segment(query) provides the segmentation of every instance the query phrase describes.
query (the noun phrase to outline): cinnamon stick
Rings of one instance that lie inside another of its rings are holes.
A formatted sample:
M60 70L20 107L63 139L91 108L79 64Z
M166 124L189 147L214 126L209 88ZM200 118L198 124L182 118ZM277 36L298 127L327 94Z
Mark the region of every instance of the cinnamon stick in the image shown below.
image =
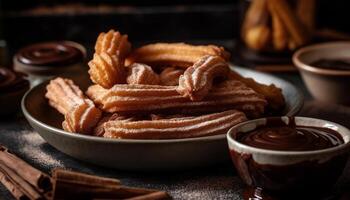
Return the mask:
M116 179L106 178L86 174L67 170L60 169L56 169L52 171L53 179L53 199L64 199L71 198L75 199L80 198L84 199L103 198L114 198L119 195L120 185L120 181Z
M120 185L120 181L117 179L101 177L78 172L74 172L69 170L59 169L57 168L52 171L52 175L54 179L56 179L74 184L84 185L89 186L101 186L101 185L105 187L111 186Z
M116 179L99 177L99 176L90 175L72 171L60 169L56 169L52 171L53 177L53 191L52 198L56 200L65 199L69 198L72 199L120 199L131 198L148 195L144 197L147 199L151 197L160 199L170 195L168 195L164 192L158 193L154 193L159 191L151 189L128 187L120 185L120 181Z
M20 190L20 192L16 191L17 195L21 192L27 197L30 199L36 199L34 200L44 199L40 193L32 186L25 180L17 174L17 173L7 166L2 162L0 162L0 169L1 173L3 173L16 189L14 190Z
M12 169L16 171L19 176L21 177L36 188L39 192L45 192L50 190L52 185L51 186L51 181L49 176L46 174L33 167L15 155L9 152L7 148L0 146L0 161L1 161L7 166Z
M0 181L8 190L13 196L15 198L21 200L29 200L29 197L23 192L12 182L11 181L1 170L0 172Z

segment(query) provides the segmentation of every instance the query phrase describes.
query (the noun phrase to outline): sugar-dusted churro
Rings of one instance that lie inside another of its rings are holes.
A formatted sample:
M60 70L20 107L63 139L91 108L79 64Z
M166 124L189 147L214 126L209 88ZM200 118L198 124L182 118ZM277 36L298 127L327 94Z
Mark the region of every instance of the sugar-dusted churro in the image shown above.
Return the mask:
M214 87L205 98L200 101L194 102L187 98L180 95L176 90L176 86L142 85L116 85L109 89L105 89L97 85L90 86L86 94L103 110L107 112L140 113L150 113L161 112L186 114L199 113L207 113L221 111L229 109L236 109L241 111L252 117L259 117L264 113L264 109L266 105L266 101L262 95L247 87L239 81L232 80L230 81L225 81Z
M139 118L135 116L129 116L123 115L116 113L105 113L105 114L100 120L96 126L93 130L93 135L98 136L103 136L104 132L104 124L109 121L134 121L139 120Z
M229 68L227 63L221 58L217 56L205 56L193 64L194 65L186 69L183 75L180 76L179 81L179 85L177 91L182 95L189 98L193 101L197 101L203 99L208 93L211 88L213 83L213 79L217 77L226 77L229 72Z
M105 52L100 52L102 53L95 53L93 59L88 64L90 67L89 73L92 81L95 83L100 85L105 88L109 88L118 83L125 83L126 79L126 74L124 64L124 60L121 60L118 56L114 55L111 55Z
M99 34L95 46L95 53L100 54L103 52L113 55L119 56L124 59L130 52L131 50L131 45L128 40L128 36L126 35L121 35L120 32L119 32L112 29L105 33L103 32Z
M89 134L92 128L96 125L99 120L101 116L101 111L95 107L94 103L89 99L84 96L82 92L71 80L61 78L57 78L49 82L51 83L47 85L47 92L45 96L49 99L49 104L56 109L65 116L65 120L63 123L63 128L70 132L74 132L78 133Z
M112 138L145 139L169 139L184 138L197 137L221 134L225 134L230 127L247 120L244 113L234 110L228 110L223 112L194 117L182 118L177 118L154 120L130 121L109 121L104 124L104 131L105 129L104 137Z
M233 71L231 71L229 77L233 80L238 80L242 82L246 85L251 88L258 93L263 95L267 101L268 102L268 106L274 110L279 110L283 108L285 104L285 100L281 89L277 87L273 84L267 85L260 83L256 82L255 80L251 78L247 78L243 77L239 74Z
M152 85L156 85L160 84L160 80L159 75L154 72L151 67L145 64L135 63L132 64L132 65L128 67L129 69L127 80L127 83L130 84L141 84Z
M179 68L171 67L166 67L160 74L160 79L161 85L174 86L178 85L179 83L179 78L184 72L184 70Z
M156 43L143 46L135 50L128 56L126 61L127 65L135 62L144 63L148 64L152 66L169 66L186 67L190 66L203 56L210 55L214 55L222 57L224 60L228 61L230 56L228 52L223 49L225 48L212 45L193 45L182 43Z

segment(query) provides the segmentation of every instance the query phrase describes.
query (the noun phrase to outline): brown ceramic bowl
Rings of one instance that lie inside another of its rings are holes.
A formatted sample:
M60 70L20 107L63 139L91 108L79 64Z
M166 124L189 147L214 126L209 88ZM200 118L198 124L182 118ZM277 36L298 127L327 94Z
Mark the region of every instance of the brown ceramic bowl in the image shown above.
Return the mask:
M304 81L308 89L312 96L318 100L329 103L350 104L350 95L346 92L350 90L350 70L324 69L309 65L317 60L324 59L350 59L350 42L341 41L343 42L330 42L318 44L307 46L298 50L293 56L293 61L295 65L299 70Z

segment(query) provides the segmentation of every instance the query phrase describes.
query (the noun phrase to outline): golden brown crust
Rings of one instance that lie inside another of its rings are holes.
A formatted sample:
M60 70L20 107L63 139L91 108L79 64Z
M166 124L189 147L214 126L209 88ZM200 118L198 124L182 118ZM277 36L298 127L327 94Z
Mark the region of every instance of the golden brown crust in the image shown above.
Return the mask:
M210 135L225 134L230 127L247 120L244 113L234 110L229 110L223 112L194 117L182 118L184 117L177 118L154 120L132 121L109 121L104 124L105 134L104 132L104 137L113 138L142 139L171 139L195 137L207 136Z
M204 98L212 87L213 82L214 78L219 77L225 77L229 74L229 69L228 65L224 60L217 56L205 56L201 58L201 59L194 63L194 65L186 69L183 75L180 76L179 81L179 85L177 90L182 96L190 98L193 101L198 101Z
M224 60L228 61L230 56L228 52L223 49L225 48L212 45L196 45L198 46L182 43L156 43L143 46L133 51L128 57L126 61L127 65L131 64L135 62L147 64L151 66L171 66L186 67L190 66L203 56L210 55L214 55L222 57Z
M112 29L106 33L100 33L97 39L95 47L95 53L93 59L88 64L90 68L89 72L91 79L94 83L98 84L105 88L110 88L115 84L126 83L126 73L124 64L125 62L125 57L129 54L131 49L131 45L128 41L128 35L122 35Z
M105 52L100 52L102 53L95 53L93 59L88 64L90 67L89 73L92 81L95 83L100 85L105 88L111 88L114 84L121 83L125 83L126 79L126 75L125 68L123 62L123 60L121 60L115 55L111 55Z
M160 80L159 75L154 72L151 67L145 64L135 63L134 63L128 67L129 69L128 75L127 78L127 83L130 84L137 84L154 85L158 85L160 84Z
M263 114L266 103L264 97L238 81L230 80L232 81L226 81L217 86L215 86L203 100L196 102L189 101L189 99L178 94L175 86L141 85L116 85L110 89L105 89L97 85L90 86L86 94L103 110L107 112L140 113L152 113L161 112L182 114L205 113L216 112L231 109L236 109L241 111L252 117L258 117Z
M101 111L95 107L94 103L89 99L84 96L82 92L70 79L57 78L49 82L51 83L47 85L47 92L45 96L49 99L49 104L56 109L65 116L65 120L62 125L66 131L78 133L89 134L94 126L96 125L101 116Z
M277 87L273 84L267 85L256 82L255 79L242 77L242 76L235 72L231 71L230 74L230 79L234 80L238 80L242 82L246 85L251 88L258 93L264 96L268 103L268 106L274 110L281 110L285 105L285 100L281 89Z
M136 117L123 115L116 113L105 113L103 117L100 120L96 126L93 130L93 135L96 136L103 136L104 132L104 125L106 122L113 121L135 121L139 119Z
M120 32L117 32L112 29L106 33L103 32L99 34L95 46L95 53L100 54L103 52L113 55L119 56L122 58L124 58L130 53L131 49L131 45L128 40L128 36L126 35L121 35Z

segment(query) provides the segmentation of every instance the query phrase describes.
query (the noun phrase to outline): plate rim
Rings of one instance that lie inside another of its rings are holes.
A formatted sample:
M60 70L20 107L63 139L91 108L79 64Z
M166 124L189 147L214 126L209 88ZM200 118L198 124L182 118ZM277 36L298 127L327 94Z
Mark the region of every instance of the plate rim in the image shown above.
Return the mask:
M23 97L21 101L21 108L24 115L30 124L34 123L44 129L48 130L57 134L63 135L65 137L69 137L73 139L77 139L84 140L92 142L115 143L121 143L125 144L127 143L142 144L140 143L147 144L153 144L157 143L161 144L168 143L176 143L199 142L203 142L217 140L226 140L226 133L218 135L207 136L190 138L176 139L160 139L162 140L156 139L117 139L100 137L67 132L62 129L57 128L44 123L38 120L32 116L26 108L25 103L28 95L36 88L41 85L49 81L46 81L28 90ZM271 78L277 79L284 84L289 85L294 88L296 92L300 99L298 103L291 108L291 110L286 113L285 116L293 116L297 114L301 109L303 105L304 101L304 96L301 90L288 81L270 74L249 69L230 64L231 70L238 69L238 71L250 71L258 73Z

